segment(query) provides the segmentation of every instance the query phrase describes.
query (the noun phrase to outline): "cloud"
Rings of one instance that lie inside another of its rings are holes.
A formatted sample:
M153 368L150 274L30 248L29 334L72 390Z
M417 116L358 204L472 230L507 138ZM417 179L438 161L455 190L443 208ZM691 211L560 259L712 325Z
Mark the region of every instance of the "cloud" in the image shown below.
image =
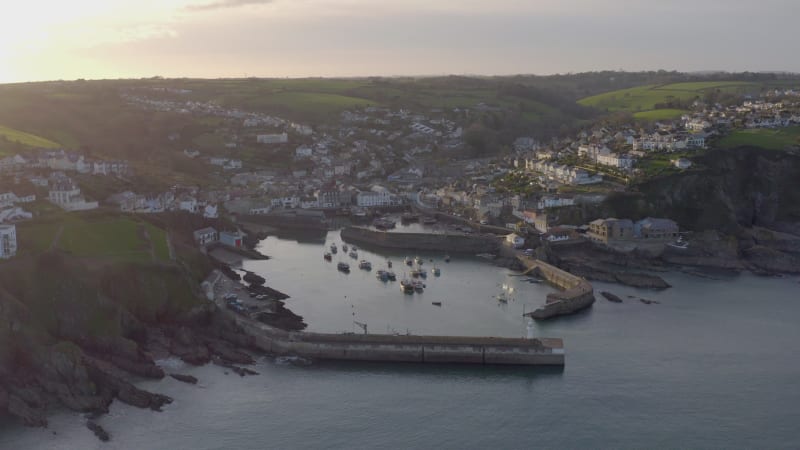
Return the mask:
M274 0L219 0L208 3L197 4L186 6L185 9L189 11L207 11L221 9L235 8L252 5L259 5L271 3Z

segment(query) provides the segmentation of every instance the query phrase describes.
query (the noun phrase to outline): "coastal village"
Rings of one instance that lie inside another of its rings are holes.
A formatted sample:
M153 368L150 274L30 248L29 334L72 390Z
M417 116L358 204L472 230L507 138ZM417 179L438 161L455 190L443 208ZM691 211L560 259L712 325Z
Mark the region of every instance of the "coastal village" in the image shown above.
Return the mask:
M654 241L679 247L683 246L676 223L668 218L648 218L634 223L628 218L597 218L586 223L571 223L559 217L559 209L601 203L609 193L624 191L630 182L652 176L655 166L661 170L692 170L691 156L704 152L709 143L735 130L786 127L800 124L800 99L794 90L767 92L759 99L745 98L739 104L725 106L694 101L691 113L674 120L661 120L644 127L629 123L592 125L572 137L542 141L530 136L517 138L509 155L488 158L448 160L446 164L430 164L431 159L443 151L457 156L465 148L464 131L458 120L471 112L467 109L434 109L427 113L372 107L342 112L338 123L314 127L278 117L224 108L212 103L156 99L152 93L141 89L124 91L122 97L134 108L222 118L224 126L214 131L222 144L217 151L184 148L184 157L204 163L215 182L208 185L175 185L164 191L130 190L113 193L103 198L86 198L80 187L98 177L128 178L134 170L127 161L96 160L71 150L44 150L0 158L4 183L0 188L0 221L7 228L34 216L26 207L43 198L65 211L81 211L104 207L135 214L183 211L212 219L223 216L280 215L319 220L322 215L365 217L411 205L481 224L506 228L514 245L524 246L527 238L554 242L585 240L621 250L652 246ZM247 146L288 155L291 169L277 170L236 157L238 150ZM16 245L8 243L2 257L12 256ZM6 232L4 240L13 241L13 233ZM165 137L170 140L180 138L177 132ZM484 110L492 107L480 104L473 109ZM178 90L169 93L179 96L187 92Z

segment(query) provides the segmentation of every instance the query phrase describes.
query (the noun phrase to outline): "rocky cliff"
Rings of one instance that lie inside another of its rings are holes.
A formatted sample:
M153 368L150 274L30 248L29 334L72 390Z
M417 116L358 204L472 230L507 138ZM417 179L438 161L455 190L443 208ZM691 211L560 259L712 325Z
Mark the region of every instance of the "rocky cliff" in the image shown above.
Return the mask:
M800 222L800 156L790 152L772 151L751 147L741 147L729 150L712 150L695 159L696 169L649 181L636 187L633 193L611 196L604 205L610 215L637 219L648 215L670 217L677 221L683 229L698 231L711 229L729 233L754 226L781 227Z
M171 401L168 397L138 389L127 380L132 376L161 379L165 374L154 360L174 354L192 364L203 364L216 357L225 363L250 363L252 357L236 349L250 344L250 340L239 333L238 327L216 311L212 304L195 295L193 282L178 264L157 265L86 261L58 252L47 252L38 256L22 256L0 264L0 412L17 418L28 426L45 426L48 412L55 405L82 412L103 413L114 399L139 407L157 410Z

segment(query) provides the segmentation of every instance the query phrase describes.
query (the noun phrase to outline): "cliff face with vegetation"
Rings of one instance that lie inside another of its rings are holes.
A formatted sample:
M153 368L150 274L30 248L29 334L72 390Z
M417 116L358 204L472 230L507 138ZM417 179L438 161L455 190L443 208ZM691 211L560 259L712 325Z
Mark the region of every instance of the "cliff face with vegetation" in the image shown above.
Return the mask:
M752 147L741 147L733 150L718 150L710 151L694 161L697 167L685 172L652 180L639 186L636 193L613 196L605 204L609 213L621 217L640 218L648 215L670 217L677 221L682 229L697 231L714 230L730 233L755 226L774 228L796 227L800 219L800 156L790 152L770 151Z
M117 257L84 257L57 248L36 254L23 254L11 260L0 263L0 412L19 418L25 424L35 426L47 425L47 412L56 404L75 411L103 413L114 399L136 406L158 410L170 398L138 389L129 382L130 375L159 379L166 375L155 361L173 354L192 364L202 364L214 360L223 364L252 362L250 356L235 349L248 346L250 342L206 300L199 295L199 280L211 269L203 255L186 242L173 242L177 259L145 261L127 260Z
M634 188L631 192L612 195L603 204L596 207L578 207L561 214L562 220L584 223L597 217L619 217L637 220L648 216L673 218L683 230L692 232L687 238L690 244L688 249L678 250L668 248L654 260L652 255L623 255L608 251L577 249L568 249L558 252L561 258L572 261L570 267L592 272L580 272L593 280L608 274L598 274L591 262L602 261L627 267L642 267L666 263L684 266L699 266L738 271L747 269L761 274L800 273L800 155L790 151L774 151L751 147L741 147L733 150L712 150L694 160L696 166L684 172L651 180Z

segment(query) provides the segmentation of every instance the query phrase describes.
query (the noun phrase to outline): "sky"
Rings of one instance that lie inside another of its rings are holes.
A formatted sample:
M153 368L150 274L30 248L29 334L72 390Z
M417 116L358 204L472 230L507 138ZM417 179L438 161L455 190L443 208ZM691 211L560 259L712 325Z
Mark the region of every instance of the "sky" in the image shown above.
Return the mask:
M655 70L800 71L800 28L797 24L800 0L467 0L0 0L3 16L0 26L0 82L76 79L163 77L306 77L477 74L488 75L565 73L601 70Z

